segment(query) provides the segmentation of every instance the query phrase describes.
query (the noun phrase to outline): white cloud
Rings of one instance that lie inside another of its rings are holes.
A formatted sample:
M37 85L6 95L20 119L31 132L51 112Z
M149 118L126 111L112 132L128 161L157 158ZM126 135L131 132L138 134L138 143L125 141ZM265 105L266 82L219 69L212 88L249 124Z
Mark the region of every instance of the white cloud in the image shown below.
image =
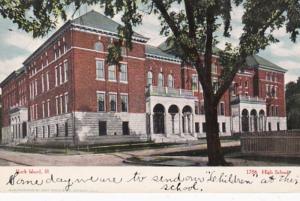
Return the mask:
M22 32L13 31L8 33L3 37L3 42L4 42L9 45L17 47L21 49L28 50L26 51L32 52L36 50L44 41L46 39L37 38L33 39L31 34Z
M299 69L300 72L300 62L298 62L290 60L284 60L276 63L278 64L278 65L289 70L292 69Z
M287 34L285 28L282 27L282 28L274 30L273 35L277 38L281 38L286 36Z
M286 73L285 76L285 83L287 83L293 81L295 81L293 82L297 81L300 76L300 75L290 74L292 73Z
M231 17L232 21L239 23L243 22L242 21L242 17L244 12L244 8L241 6L235 7L237 6L233 6L232 9L231 13Z
M9 74L15 70L16 70L23 66L22 65L23 61L27 58L24 56L18 56L12 59L0 60L0 82L2 82Z
M298 57L300 54L300 46L296 44L292 44L288 46L287 45L285 42L278 42L280 43L272 44L269 48L270 52L274 55L276 56L285 57Z

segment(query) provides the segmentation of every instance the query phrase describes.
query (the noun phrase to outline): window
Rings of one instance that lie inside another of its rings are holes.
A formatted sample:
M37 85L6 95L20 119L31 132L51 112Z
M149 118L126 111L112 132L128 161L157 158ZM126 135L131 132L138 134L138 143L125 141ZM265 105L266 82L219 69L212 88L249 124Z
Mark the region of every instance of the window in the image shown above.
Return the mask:
M116 112L117 108L116 107L117 102L116 104L116 94L110 94L109 96L110 110L110 111L115 112Z
M200 126L198 122L196 122L195 125L195 132L198 133L200 132Z
M127 49L125 47L121 47L121 54L122 56L126 56L127 54Z
M211 66L211 72L217 74L217 67L215 63L212 63Z
M244 87L247 88L248 88L248 81L245 81L244 83Z
M46 76L46 90L48 91L50 87L49 84L49 73L47 71Z
M277 122L277 131L280 131L280 122Z
M212 86L214 91L214 93L216 93L219 87L219 84L217 80L213 80L212 82Z
M50 125L48 125L48 130L47 128L48 134L48 138L50 138Z
M29 91L30 99L32 99L32 95L31 84L29 86Z
M58 78L59 80L58 75L58 67L56 67L55 70L55 86L58 86Z
M199 102L195 101L195 114L199 114Z
M65 113L68 113L68 100L69 102L68 97L68 93L66 93L64 97L64 109Z
M60 99L60 114L64 113L63 112L63 96L61 94Z
M220 104L220 115L225 115L225 105L222 101Z
M164 80L163 75L164 74L160 73L158 75L158 87L163 87L164 85Z
M206 123L202 123L203 134L204 133L205 133L207 129L206 128Z
M271 96L274 97L275 97L275 87L273 85L271 91Z
M128 80L127 75L128 77L127 68L127 64L121 63L120 66L120 81L123 82L127 82Z
M200 114L205 114L204 102L203 99L200 103Z
M269 131L273 131L272 130L271 122L268 122L268 127Z
M226 131L226 123L224 121L222 124L222 132L225 133Z
M96 60L96 79L105 79L104 63L104 60Z
M45 118L45 102L43 100L42 105L42 117Z
M45 126L43 126L42 129L43 138L45 138Z
M36 103L35 108L35 119L38 119L38 105Z
M99 121L99 136L107 135L107 126L106 121Z
M64 82L67 82L68 80L68 62L66 59L64 62Z
M37 79L35 79L35 96L39 95L38 94L37 83Z
M153 75L151 71L148 71L147 76L147 83L148 87L150 85L152 85L153 81Z
M103 43L98 41L98 43L97 41L94 45L94 50L99 51L104 51L104 48Z
M48 98L47 103L47 117L50 117L50 100Z
M42 88L42 92L46 91L45 90L44 81L44 74L42 74L41 77Z
M198 79L197 75L192 75L192 90L195 90L193 91L198 90Z
M65 122L65 135L67 138L68 134L68 122Z
M101 112L105 111L105 94L103 93L97 93L97 99L98 107L98 111Z
M122 131L123 135L130 135L129 126L129 122L122 122Z
M62 70L62 66L60 64L59 69L59 78L60 82L58 83L62 84L63 82Z
M121 95L121 106L122 112L128 112L128 95Z
M174 88L174 80L172 75L170 73L168 76L168 87L170 88Z
M110 81L115 81L116 79L116 66L114 65L110 65L108 68L108 76Z
M59 126L60 125L56 124L56 136L59 136Z
M56 97L56 115L58 115L58 97Z

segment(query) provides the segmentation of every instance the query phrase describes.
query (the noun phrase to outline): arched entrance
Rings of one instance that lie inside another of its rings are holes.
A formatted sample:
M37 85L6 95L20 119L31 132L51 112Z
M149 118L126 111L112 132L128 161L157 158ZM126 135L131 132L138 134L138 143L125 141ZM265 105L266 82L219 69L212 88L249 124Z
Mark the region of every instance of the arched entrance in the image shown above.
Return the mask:
M254 110L251 110L250 114L251 116L250 121L251 119L251 131L257 132L258 128L257 123L257 114L256 110L252 109Z
M265 118L265 114L264 110L260 110L259 115L259 129L260 131L264 131L265 129L265 123L264 122Z
M177 106L175 105L171 105L168 110L168 112L171 116L172 133L173 135L175 132L175 118L177 113L178 115L179 110Z
M244 132L248 132L249 130L249 114L247 109L243 109L242 112L242 131Z
M189 106L185 106L182 111L183 116L182 117L182 123L183 133L192 133L191 117L192 115L192 108Z
M153 126L154 134L164 134L165 132L165 109L163 105L162 104L158 104L154 107L153 112L154 112L153 119Z

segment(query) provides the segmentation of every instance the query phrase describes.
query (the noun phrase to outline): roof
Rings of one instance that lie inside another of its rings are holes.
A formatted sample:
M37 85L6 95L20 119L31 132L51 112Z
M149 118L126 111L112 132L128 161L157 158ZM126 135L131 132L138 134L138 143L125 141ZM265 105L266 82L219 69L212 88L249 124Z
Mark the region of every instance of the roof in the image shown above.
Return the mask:
M69 20L55 32L37 49L22 63L26 65L32 58L33 58L37 55L48 45L55 41L60 35L63 32L71 26L74 25L83 26L87 28L89 28L101 30L105 33L109 33L118 36L118 26L123 26L102 14L93 10L92 10L81 16L72 20ZM143 41L145 42L149 40L149 38L147 38L138 33L134 32L133 37L138 38Z
M165 41L161 43L158 47L158 48L162 50L170 53L174 52L173 48L173 44L171 41L168 45L167 42L168 41ZM215 53L216 55L220 52L220 49L215 46L213 46L212 50L214 55Z
M91 10L85 14L73 20L71 20L71 23L74 24L91 27L97 29L99 29L113 33L118 34L118 27L123 25L116 22L110 18L100 13L93 10ZM133 36L136 37L142 38L148 40L148 38L147 38L142 35L135 32L134 31Z
M0 83L0 87L4 87L2 86L8 83L8 82L16 78L20 75L22 75L25 71L25 67L22 67L14 71L8 76Z
M262 57L257 55L252 55L254 56L249 56L246 58L246 62L248 66L252 67L256 67L269 70L273 70L281 72L287 72L287 70L269 61Z
M146 45L145 52L146 56L150 56L151 57L163 59L176 62L181 62L181 60L179 58L172 54L167 53L163 51L159 48L154 46L148 45Z

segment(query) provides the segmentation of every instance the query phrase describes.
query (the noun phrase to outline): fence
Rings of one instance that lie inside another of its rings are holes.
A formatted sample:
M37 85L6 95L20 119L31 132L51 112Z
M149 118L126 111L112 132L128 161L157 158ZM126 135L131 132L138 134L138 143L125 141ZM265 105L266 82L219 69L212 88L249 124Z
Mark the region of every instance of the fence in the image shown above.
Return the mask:
M278 156L300 156L300 130L296 131L285 131L267 132L245 133L241 133L241 149L242 153L250 154L254 154Z

